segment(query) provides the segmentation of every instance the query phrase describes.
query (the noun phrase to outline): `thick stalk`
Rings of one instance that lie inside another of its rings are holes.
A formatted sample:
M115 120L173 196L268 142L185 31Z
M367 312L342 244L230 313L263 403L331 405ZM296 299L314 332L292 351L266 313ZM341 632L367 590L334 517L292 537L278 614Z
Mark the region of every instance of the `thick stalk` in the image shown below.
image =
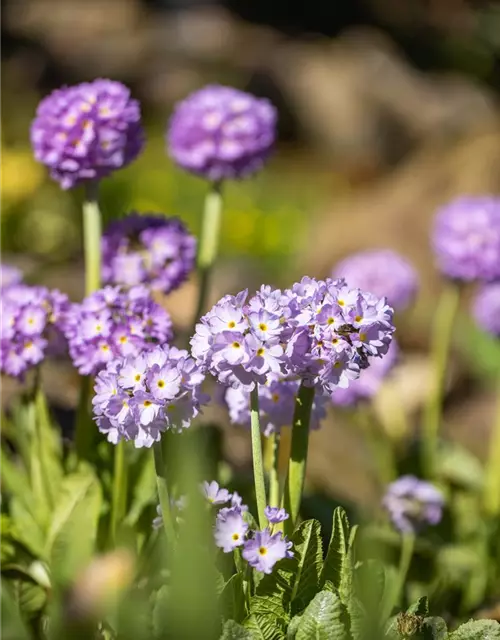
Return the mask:
M306 387L303 381L296 396L292 430L291 448L287 478L285 488L285 507L291 517L285 523L285 533L291 534L298 519L304 484L308 452L310 416L314 399L315 387Z
M114 462L112 492L111 515L110 531L111 535L111 539L116 545L118 528L126 513L128 484L127 475L127 467L125 453L125 441L119 441L114 449Z
M171 512L171 508L169 494L164 465L161 441L155 443L153 447L155 468L159 501L161 509L163 525L168 545L174 548L176 539L174 523Z
M500 513L500 374L499 374L497 386L496 410L494 421L492 428L488 459L485 472L484 497L484 507L487 514L496 518Z
M402 535L400 559L399 563L397 580L393 589L386 601L383 610L383 621L387 620L391 614L395 606L398 605L402 596L408 572L411 562L414 550L415 542L415 535L408 533Z
M84 244L85 270L85 290L87 295L99 289L101 284L101 215L98 202L98 184L94 182L90 182L86 185L85 194L85 200L83 204L83 222Z
M355 411L354 415L368 444L371 449L377 469L377 476L379 483L383 488L391 482L396 479L397 473L393 442L389 438L383 431L377 420L372 407L360 407Z
M271 457L269 469L269 504L272 506L279 507L281 502L279 476L279 455L280 433L273 433L269 438L269 444L271 451Z
M258 384L256 382L255 387L251 392L250 397L251 429L252 453L255 490L258 514L258 521L261 529L265 528L266 524L265 512L266 500L264 469L262 451L259 410Z
M423 456L422 467L427 477L432 478L435 473L439 432L442 415L442 406L448 361L452 335L459 304L461 291L458 284L449 281L445 286L438 304L433 324L431 340L431 358L433 369L432 373L433 377L432 385L423 414L422 437L422 452Z
M214 182L206 196L204 207L201 231L199 240L197 264L200 280L197 304L193 325L197 323L206 309L206 305L209 289L211 272L217 256L218 250L223 204L222 197L221 182Z

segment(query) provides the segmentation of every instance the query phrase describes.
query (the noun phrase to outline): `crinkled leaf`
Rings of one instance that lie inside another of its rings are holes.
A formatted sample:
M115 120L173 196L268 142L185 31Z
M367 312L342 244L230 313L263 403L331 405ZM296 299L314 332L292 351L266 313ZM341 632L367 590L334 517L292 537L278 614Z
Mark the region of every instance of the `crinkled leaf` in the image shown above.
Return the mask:
M101 506L101 489L96 477L90 469L83 469L79 472L66 476L63 480L50 526L47 539L46 550L55 581L64 584L71 580L91 559L94 549Z
M44 490L46 494L46 498L51 505L55 504L55 501L63 475L62 460L62 439L54 423L52 422L44 392L39 388L36 393L34 398L36 427L37 434L38 452L40 458L42 482Z
M349 636L346 626L346 614L345 609L339 597L334 593L330 591L321 591L314 598L308 606L303 614L295 636L296 640L348 640Z
M309 520L302 523L292 536L295 568L293 579L294 583L291 597L292 609L292 614L303 611L319 590L319 582L323 564L323 556L320 523L316 520Z
M445 620L439 617L426 617L424 620L424 625L423 632L424 640L446 640L448 636L447 626Z
M251 636L253 640L284 640L285 634L283 627L278 625L278 621L275 617L271 615L255 613L250 616L244 621L243 626L251 632Z
M427 596L421 597L407 609L406 613L409 614L418 615L424 617L428 615L429 611L429 605Z
M153 459L147 450L146 455L142 456L137 463L139 467L136 480L133 484L131 505L128 513L124 521L125 525L133 526L137 523L144 509L149 505L154 502L156 494L156 478Z
M287 631L287 640L293 640L295 639L298 628L302 619L302 615L297 615L292 618L292 619L289 624Z
M5 640L27 640L32 636L25 627L24 623L19 614L19 610L12 592L13 585L9 584L4 580L2 580L0 592L1 602L1 624L2 638Z
M245 618L247 614L243 581L243 576L241 573L237 573L230 578L225 585L220 597L221 608L224 619L239 622Z
M232 620L227 620L223 628L222 634L220 640L253 640L254 636L253 636L251 631L243 626Z
M450 634L449 640L500 640L500 625L497 621L491 620L472 620L461 625L457 630Z
M17 540L22 544L36 557L45 558L44 548L46 536L38 521L36 520L31 511L27 509L22 501L16 497L11 499L10 504L10 514L14 528L12 532Z
M19 464L15 463L10 456L6 453L2 447L0 451L0 461L1 463L0 470L2 485L2 491L13 496L17 497L20 502L34 515L36 515L33 502L33 496L30 485L29 477L25 468Z
M352 571L349 545L350 527L345 511L341 507L337 507L334 512L333 516L332 533L320 580L320 585L323 585L327 580L331 581L333 585L339 592L343 598L342 592L345 592L348 588L349 583L352 579Z

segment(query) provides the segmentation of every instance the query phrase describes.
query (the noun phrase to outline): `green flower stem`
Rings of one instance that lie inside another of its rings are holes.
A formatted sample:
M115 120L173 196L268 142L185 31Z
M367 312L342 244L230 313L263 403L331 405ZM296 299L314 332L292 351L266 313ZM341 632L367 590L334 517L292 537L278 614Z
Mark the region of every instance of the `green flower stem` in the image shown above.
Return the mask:
M489 457L486 465L484 491L484 507L489 516L497 517L500 513L500 374L498 379L497 406L491 436L491 443L489 449Z
M87 296L101 287L101 215L98 203L98 182L88 182L85 187L85 199L83 205L83 225L85 268L85 292ZM92 446L95 430L95 424L92 420L90 401L93 383L92 377L86 376L81 378L80 396L76 420L75 433L75 447L78 460L88 460L92 454Z
M85 286L86 296L99 289L101 285L101 214L98 202L98 183L94 182L90 182L86 185L85 196L85 200L83 204L83 222L84 244L85 266Z
M446 284L438 304L434 320L431 339L431 356L433 368L433 376L432 387L423 414L422 437L423 435L422 450L423 457L422 466L427 477L432 478L436 471L438 439L442 413L442 406L445 381L452 335L460 300L461 289L458 284L450 282Z
M254 388L251 392L250 397L251 429L252 451L255 489L257 505L259 526L263 529L266 525L265 511L266 501L266 497L264 471L262 451L259 411L258 383L256 383Z
M126 444L125 441L119 441L115 447L114 454L114 462L112 492L111 513L110 532L112 541L116 544L117 538L117 533L119 526L126 514L127 505L128 479L125 448Z
M306 470L309 438L309 425L315 390L314 387L308 387L302 382L296 397L292 429L291 449L284 497L286 509L290 515L289 519L285 521L285 533L291 534L298 518L301 502Z
M281 501L279 475L279 451L280 437L279 433L274 433L269 436L269 444L271 451L271 457L269 471L269 504L272 506L279 507Z
M410 533L402 534L401 545L401 549L397 580L392 591L385 602L382 620L387 620L393 611L394 607L398 605L401 599L413 555L415 544L415 536Z
M161 440L153 445L154 459L158 494L162 517L163 524L168 546L175 547L176 537L174 523L171 512L171 508L167 481L165 473L165 468L161 444Z
M222 192L222 186L220 182L214 182L206 196L203 214L201 232L199 240L198 251L197 265L200 277L200 284L196 309L193 326L197 323L206 309L206 305L209 289L211 272L217 256L218 250L223 205Z
M377 467L377 474L380 485L384 487L392 481L396 479L397 475L396 463L392 441L384 434L381 426L378 422L376 418L372 407L359 407L354 414L356 419L367 442L373 453L373 457Z
M41 477L43 487L49 507L52 509L55 503L55 497L52 484L48 475L48 466L50 462L48 459L51 453L49 450L51 443L50 438L54 435L50 433L51 426L49 412L45 395L42 388L39 369L37 369L36 374L34 406L35 404L35 429Z

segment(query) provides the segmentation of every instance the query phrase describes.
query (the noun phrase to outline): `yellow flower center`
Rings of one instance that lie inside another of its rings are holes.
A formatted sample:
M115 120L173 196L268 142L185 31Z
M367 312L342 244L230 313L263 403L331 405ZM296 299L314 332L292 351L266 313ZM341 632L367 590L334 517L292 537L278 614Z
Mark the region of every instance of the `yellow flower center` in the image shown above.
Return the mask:
M344 306L345 305L345 301L341 299L338 299L337 301L340 306Z
M359 337L362 342L365 342L367 338L367 337L366 333L361 333L360 332Z
M260 323L259 325L259 329L262 331L266 331L268 327L267 326L265 323Z
M148 407L152 405L151 401L147 400L145 400L143 404L144 407Z
M360 322L361 322L363 318L361 317L363 316L357 315L355 317L355 321L359 323Z
M327 324L330 325L334 324L335 320L333 317L329 317L327 321Z
M236 324L234 321L229 321L227 325L229 329L231 329L235 328Z
M262 347L257 350L257 354L258 356L262 356L266 350Z
M263 556L264 555L266 555L268 550L267 549L266 547L261 546L259 549L259 554Z
M241 347L240 343L236 342L233 342L232 345L233 348L238 349Z
M138 382L141 380L141 376L140 374L136 374L134 377L134 379L137 383Z
M238 541L240 537L239 534L235 533L232 535L232 539L235 541Z
M341 367L341 363L339 362L335 362L334 364L334 368L339 368Z
M127 336L121 336L119 339L119 341L120 343L125 344L128 340Z
M272 399L274 403L276 403L278 402L280 397L279 394L275 393L273 394L272 395Z
M157 384L157 385L159 388L163 388L165 386L165 382L163 380L159 380Z

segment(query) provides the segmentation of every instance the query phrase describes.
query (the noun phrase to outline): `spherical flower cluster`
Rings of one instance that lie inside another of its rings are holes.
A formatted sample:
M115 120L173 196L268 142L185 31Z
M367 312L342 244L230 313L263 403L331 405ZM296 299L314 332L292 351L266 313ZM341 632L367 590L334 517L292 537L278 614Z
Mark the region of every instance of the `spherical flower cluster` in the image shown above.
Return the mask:
M395 528L403 533L417 533L428 525L436 525L441 521L444 504L444 499L442 494L435 486L410 475L402 477L390 484L383 499L383 505L387 511Z
M167 346L158 346L137 356L113 360L97 375L94 390L93 406L99 431L107 435L107 440L115 444L121 440L133 440L136 448L150 447L161 438L161 433L169 429L176 431L189 427L191 420L200 413L201 406L209 400L201 391L201 385L205 377L187 351Z
M2 373L15 377L22 378L28 369L41 363L46 355L54 354L60 351L63 341L61 332L70 304L67 296L56 290L49 290L43 287L33 287L21 284L14 284L2 288L1 303L0 369Z
M288 380L270 377L266 383L259 386L259 404L260 426L263 433L267 436L280 431L281 427L292 425L295 405L295 398L300 385L299 380ZM250 392L242 388L230 388L224 389L224 400L228 408L231 423L250 427ZM310 429L318 429L321 421L326 415L326 405L329 397L316 394L313 403L310 420Z
M64 329L69 345L69 349L74 365L82 375L95 374L114 358L138 356L141 352L152 349L158 343L163 344L172 338L172 324L169 314L159 305L153 301L147 289L142 286L133 287L128 290L117 287L108 286L90 295L79 304L73 304L67 317Z
M335 266L332 272L332 278L343 278L349 285L371 293L379 297L387 297L388 302L396 311L405 310L414 299L418 289L418 277L416 271L408 261L397 253L391 250L369 250L349 256Z
M342 389L340 388L335 389L331 395L331 399L334 405L343 406L352 406L358 403L372 399L378 392L382 384L397 362L399 352L396 341L393 339L386 355L382 358L378 357L369 358L369 362L370 366L366 369L361 371L358 379L351 382L350 387Z
M171 119L167 135L167 142L170 155L179 166L212 181L240 178L244 177L258 170L269 156L275 140L277 115L276 110L268 100L258 98L233 88L215 85L209 85L187 97L184 101L179 103Z
M247 506L241 504L241 500L235 501L233 496L231 507L222 508L217 513L214 531L214 538L216 546L222 549L224 553L229 553L242 546L242 557L248 562L250 566L263 573L270 574L278 561L285 558L292 558L294 554L291 550L292 544L281 532L273 533L272 526L289 518L289 514L283 509L267 506L265 512L270 526L261 531L250 530L250 525L245 515L248 510ZM218 505L231 500L231 494L224 489L219 489L218 483L204 483L207 487L213 485L217 492L226 492L228 497L223 501L219 501ZM211 504L217 504L213 500Z
M139 103L131 98L129 89L119 82L103 79L56 90L40 102L31 129L31 141L36 159L48 167L52 178L59 182L63 189L69 189L90 180L98 180L125 166L135 159L142 149L144 140Z
M20 270L13 266L5 264L0 264L0 289L21 283L23 276L22 272Z
M487 332L495 336L500 337L500 282L483 285L476 295L473 306L473 315L478 325Z
M283 293L265 286L247 302L247 291L240 292L237 296L225 296L201 320L191 341L193 355L202 366L209 371L224 385L251 390L256 383L265 384L270 376L301 378L308 386L314 386L322 393L331 394L336 387L348 387L350 381L358 377L360 369L369 366L369 356L382 356L387 352L394 329L392 323L393 311L383 299L347 287L343 280L318 281L306 277Z
M447 276L460 281L489 280L500 278L500 197L473 197L458 198L440 210L436 218L433 233L433 246L439 269Z
M112 222L106 230L102 238L103 269L102 273L104 283L131 286L143 283L158 291L166 294L178 287L187 277L194 266L196 254L196 241L181 221L175 218L167 218L159 214L140 215L135 212L123 219Z

